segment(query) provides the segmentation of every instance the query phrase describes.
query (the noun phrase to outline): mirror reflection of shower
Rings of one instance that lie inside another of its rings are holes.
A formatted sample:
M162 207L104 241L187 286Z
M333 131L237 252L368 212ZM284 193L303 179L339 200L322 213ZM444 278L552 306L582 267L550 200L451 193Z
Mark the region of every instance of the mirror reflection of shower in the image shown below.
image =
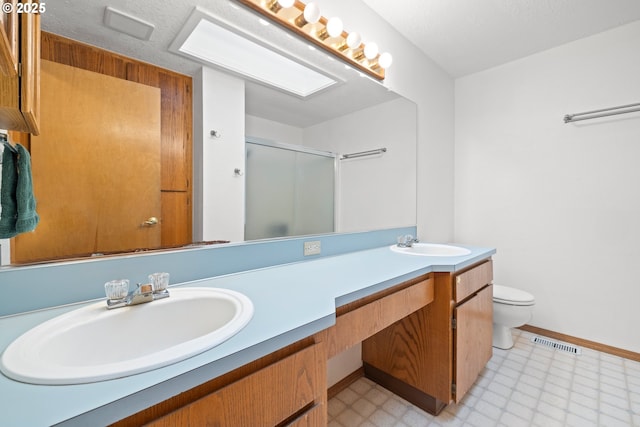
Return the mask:
M336 154L312 149L305 147L268 141L255 138L247 138L246 145L245 240L325 233L335 231L335 194Z

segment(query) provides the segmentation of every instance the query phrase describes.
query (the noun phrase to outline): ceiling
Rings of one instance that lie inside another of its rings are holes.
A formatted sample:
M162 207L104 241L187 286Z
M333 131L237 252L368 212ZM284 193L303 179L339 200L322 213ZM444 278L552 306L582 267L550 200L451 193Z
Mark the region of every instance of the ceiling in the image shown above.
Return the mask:
M188 75L195 75L202 64L169 51L169 47L197 5L218 17L248 29L258 38L272 41L290 56L300 58L313 68L320 69L342 82L337 88L310 97L310 102L303 102L299 99L251 82L247 83L247 113L296 126L304 127L384 101L396 96L373 79L363 78L353 69L346 69L340 61L328 61L325 53L310 50L306 43L275 27L257 24L256 16L233 1L215 0L156 0L152 2L123 0L58 0L47 3L47 10L42 16L42 29ZM453 77L459 77L498 65L633 21L640 19L640 0L362 0L429 56ZM103 23L106 5L146 20L156 26L149 41L143 41L107 28ZM322 7L322 0L315 0Z
M146 1L116 0L59 0L47 3L47 10L42 16L42 30L63 36L184 74L194 76L202 66L197 60L168 51L170 46L198 5L217 20L243 31L264 45L272 45L276 50L334 78L338 83L330 88L303 99L252 81L246 81L245 107L247 114L303 128L399 97L376 81L334 59L318 49L311 50L307 43L273 25L261 25L256 14L233 1L217 0L162 0ZM155 28L149 40L141 40L106 27L103 23L106 5L154 24Z
M362 0L423 51L453 77L459 77L496 66L640 19L640 1L636 0L394 0Z

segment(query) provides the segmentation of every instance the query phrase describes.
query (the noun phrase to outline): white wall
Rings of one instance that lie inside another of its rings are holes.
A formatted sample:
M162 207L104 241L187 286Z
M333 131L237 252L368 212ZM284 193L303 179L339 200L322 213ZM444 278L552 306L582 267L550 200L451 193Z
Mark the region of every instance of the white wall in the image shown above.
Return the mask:
M194 78L194 240L221 240L244 241L244 175L237 176L233 169L238 168L244 171L244 135L245 129L244 80L204 67ZM216 130L220 136L216 138L210 135L210 130Z
M342 232L361 231L394 227L411 226L416 224L416 104L400 98L304 129L304 145L318 149L343 154L359 152L385 147L388 151L383 154L344 160L338 160L338 185L337 204L338 208L337 231Z
M247 137L257 137L271 141L295 145L303 145L303 129L301 128L254 116L246 115L245 120L245 132Z
M532 325L640 353L640 335L637 330L640 320L640 280L635 270L640 258L640 113L631 114L568 124L562 123L565 114L640 102L640 21L457 80L455 96L455 239L461 243L495 246L495 282L524 289L533 293L537 300Z

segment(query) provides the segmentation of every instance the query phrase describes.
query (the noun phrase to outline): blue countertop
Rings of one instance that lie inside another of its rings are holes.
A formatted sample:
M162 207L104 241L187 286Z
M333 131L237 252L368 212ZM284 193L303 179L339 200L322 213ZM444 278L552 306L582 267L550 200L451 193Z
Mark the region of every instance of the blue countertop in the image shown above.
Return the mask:
M420 275L431 272L454 272L494 255L495 249L464 246L471 250L470 255L454 257L427 257L398 254L385 246L334 256L264 268L182 283L178 286L217 287L231 289L244 293L253 301L255 310L253 318L244 329L227 341L208 351L169 366L124 378L82 385L46 386L21 383L0 375L0 418L2 425L20 426L69 425L98 425L109 424L146 408L331 326L335 323L335 308ZM14 339L31 328L51 318L89 303L78 304L16 315L0 319L0 350L4 350Z

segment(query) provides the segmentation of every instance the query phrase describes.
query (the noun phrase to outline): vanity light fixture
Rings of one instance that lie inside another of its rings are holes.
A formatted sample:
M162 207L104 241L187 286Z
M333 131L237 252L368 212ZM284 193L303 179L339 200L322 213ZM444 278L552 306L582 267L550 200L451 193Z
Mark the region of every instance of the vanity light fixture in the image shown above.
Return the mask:
M349 32L344 31L342 21L339 17L326 18L321 16L319 7L314 1L306 4L299 0L239 0L237 1L309 41L361 71L378 80L385 80L385 70L392 65L392 56L388 53L379 53L378 44L371 42L362 45L362 36L355 31Z

